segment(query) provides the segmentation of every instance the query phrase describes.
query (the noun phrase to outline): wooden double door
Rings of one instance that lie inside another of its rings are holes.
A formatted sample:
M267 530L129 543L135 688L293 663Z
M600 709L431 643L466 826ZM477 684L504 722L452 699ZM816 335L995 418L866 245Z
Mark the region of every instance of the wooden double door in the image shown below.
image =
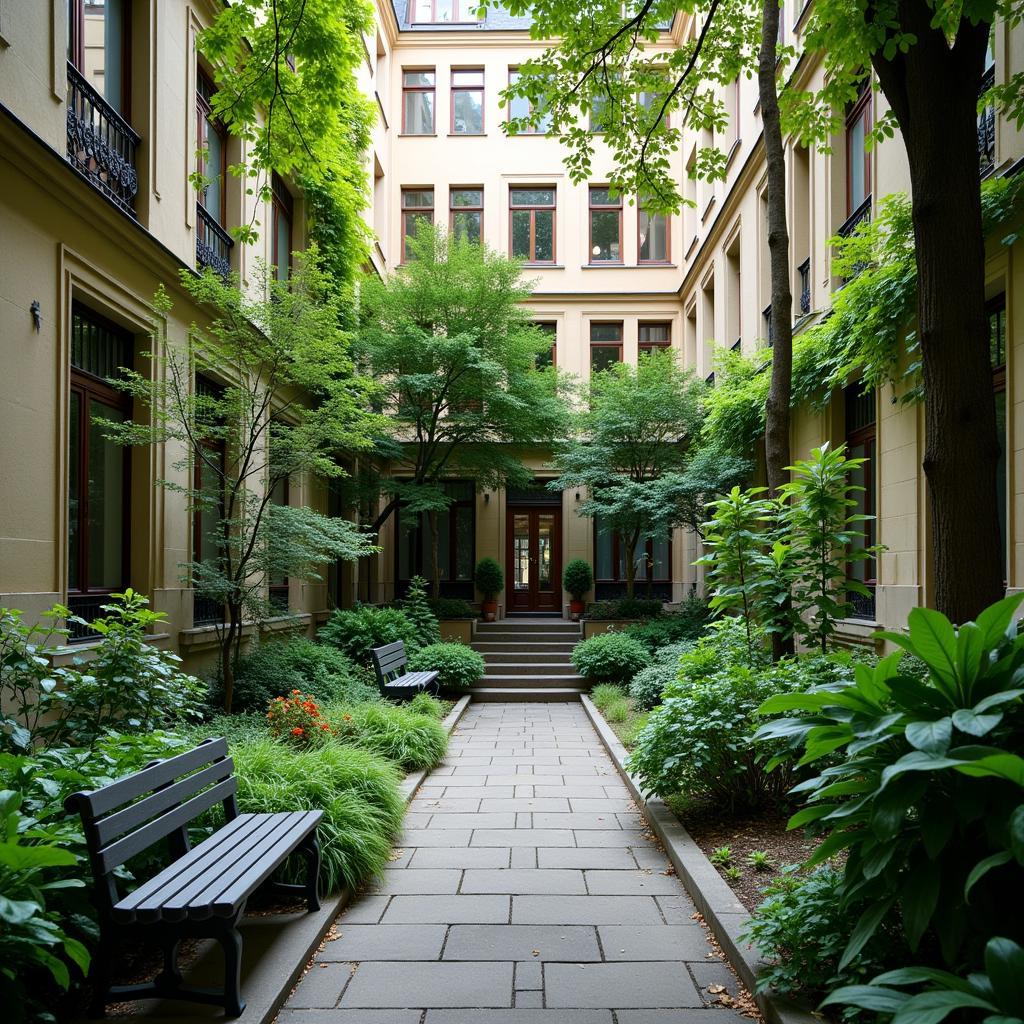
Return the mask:
M533 507L510 506L507 511L507 610L514 612L548 612L561 610L561 507L549 505Z

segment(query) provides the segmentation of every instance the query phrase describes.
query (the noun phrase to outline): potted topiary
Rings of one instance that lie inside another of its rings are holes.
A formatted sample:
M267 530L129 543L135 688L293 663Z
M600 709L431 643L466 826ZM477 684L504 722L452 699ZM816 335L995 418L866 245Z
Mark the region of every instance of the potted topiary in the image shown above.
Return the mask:
M582 559L574 559L567 564L563 572L563 588L571 595L570 608L570 613L573 619L578 619L584 610L584 597L593 585L593 574L590 564Z
M496 618L497 606L496 597L503 589L504 581L502 568L495 559L489 557L479 560L475 570L475 583L483 598L481 609L485 621L492 621Z

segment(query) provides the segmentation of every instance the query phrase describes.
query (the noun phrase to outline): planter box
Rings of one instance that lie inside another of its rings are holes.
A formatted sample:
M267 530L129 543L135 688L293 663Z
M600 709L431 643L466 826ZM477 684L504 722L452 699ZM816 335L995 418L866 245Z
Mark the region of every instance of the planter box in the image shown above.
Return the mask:
M621 631L635 623L645 621L638 619L583 619L583 638L587 639L611 631Z
M442 641L462 642L468 645L472 639L473 619L445 619L439 620L439 625Z

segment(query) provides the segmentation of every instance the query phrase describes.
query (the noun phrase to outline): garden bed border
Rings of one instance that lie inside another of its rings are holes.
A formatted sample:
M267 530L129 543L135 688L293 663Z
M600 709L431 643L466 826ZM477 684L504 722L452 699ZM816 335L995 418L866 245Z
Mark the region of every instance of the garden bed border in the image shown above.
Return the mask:
M624 767L628 752L590 698L584 694L580 698L585 711L642 814L662 844L676 872L740 980L753 994L761 963L759 953L750 943L741 939L740 934L750 919L749 913L676 816L659 797L644 798L639 784ZM755 1000L769 1024L820 1024L820 1019L807 1008L771 991L755 994Z
M240 1020L247 1024L271 1024L310 964L338 916L345 909L355 894L347 887L323 900L321 909L316 913L300 916L274 944L273 956L263 955L259 964L244 980L243 994L246 999L246 1008ZM126 1024L157 1019L164 1024L208 1019L205 1013L195 1013L195 1004L148 1000L140 1011L117 1018ZM426 769L407 774L400 784L400 792L407 805L432 770ZM471 700L467 695L460 698L442 723L447 733L451 735ZM208 955L219 956L212 948L200 955L200 961ZM154 1013L153 1007L159 1007L163 1012ZM295 964L289 969L281 966Z

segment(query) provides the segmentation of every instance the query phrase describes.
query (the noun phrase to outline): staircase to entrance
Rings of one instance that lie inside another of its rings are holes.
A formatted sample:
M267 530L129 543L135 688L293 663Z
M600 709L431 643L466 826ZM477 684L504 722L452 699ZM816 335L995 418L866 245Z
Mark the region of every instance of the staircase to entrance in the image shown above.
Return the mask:
M589 688L571 662L571 650L581 638L580 624L553 618L510 618L496 622L477 624L472 647L483 655L486 666L485 675L471 692L474 702L504 702L575 701Z

